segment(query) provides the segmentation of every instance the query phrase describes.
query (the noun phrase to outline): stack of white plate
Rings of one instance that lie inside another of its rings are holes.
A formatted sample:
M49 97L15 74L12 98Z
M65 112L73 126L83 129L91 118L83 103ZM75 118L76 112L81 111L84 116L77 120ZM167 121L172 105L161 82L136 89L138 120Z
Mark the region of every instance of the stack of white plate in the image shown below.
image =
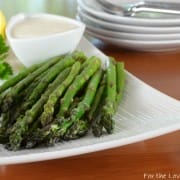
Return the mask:
M91 36L97 38L101 40L118 46L136 50L145 51L167 51L176 50L180 49L180 18L175 18L167 19L161 18L155 19L147 18L129 17L121 16L110 14L104 11L99 3L95 0L78 0L78 10L77 19L86 24L86 33Z

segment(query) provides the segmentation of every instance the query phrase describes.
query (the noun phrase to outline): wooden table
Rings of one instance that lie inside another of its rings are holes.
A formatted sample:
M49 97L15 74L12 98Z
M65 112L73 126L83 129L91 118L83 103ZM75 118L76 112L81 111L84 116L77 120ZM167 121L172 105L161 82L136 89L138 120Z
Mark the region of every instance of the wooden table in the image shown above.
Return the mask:
M0 180L29 180L40 179L44 180L48 179L53 180L89 180L94 179L101 180L99 179L108 180L120 180L162 179L172 179L173 176L175 180L180 179L180 132L175 132L170 134L149 140L117 148L84 155L68 158L20 165L0 166ZM97 46L108 55L114 56L119 60L123 60L126 65L126 69L144 81L170 96L180 100L180 52L172 53L147 53L124 50L111 46L104 45L98 42Z

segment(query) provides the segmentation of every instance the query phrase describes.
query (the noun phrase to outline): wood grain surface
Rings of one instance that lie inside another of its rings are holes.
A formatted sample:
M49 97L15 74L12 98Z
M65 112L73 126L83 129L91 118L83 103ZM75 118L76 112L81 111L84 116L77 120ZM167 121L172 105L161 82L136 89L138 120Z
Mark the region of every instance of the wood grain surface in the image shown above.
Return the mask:
M74 157L34 163L5 166L0 166L0 180L32 180L36 179L41 180L89 180L93 179L102 180L125 180L158 179L168 179L180 180L180 132L178 131L173 133L149 140L121 147L89 154ZM125 62L126 69L147 83L167 94L179 100L180 100L180 52L162 53L148 53L125 50L115 47L97 42L94 44L108 55L113 56L116 58Z

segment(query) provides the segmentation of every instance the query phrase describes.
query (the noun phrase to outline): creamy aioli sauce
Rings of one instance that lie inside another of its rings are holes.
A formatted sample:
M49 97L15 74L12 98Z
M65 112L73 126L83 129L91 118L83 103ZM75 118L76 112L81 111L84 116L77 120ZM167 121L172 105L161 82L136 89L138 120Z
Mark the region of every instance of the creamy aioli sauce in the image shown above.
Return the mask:
M51 18L35 17L33 18L28 18L19 22L12 28L12 32L11 33L13 38L30 38L39 37L60 33L71 30L77 28L77 26L64 20L55 19Z

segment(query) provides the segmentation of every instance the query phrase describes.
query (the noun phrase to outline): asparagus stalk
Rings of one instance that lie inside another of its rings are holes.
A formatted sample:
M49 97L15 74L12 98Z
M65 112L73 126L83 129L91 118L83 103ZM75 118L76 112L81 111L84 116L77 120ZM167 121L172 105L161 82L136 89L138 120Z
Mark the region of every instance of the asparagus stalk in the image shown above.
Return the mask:
M24 108L26 103L27 103L28 98L30 97L33 91L38 85L41 81L44 76L46 75L48 70L46 71L44 71L41 75L36 77L32 83L23 91L20 94L21 101L18 101L18 105L19 103L18 107L16 103L16 107L14 111L12 113L12 109L11 112L10 119L9 124L11 124L15 122L15 120L19 117L17 116L24 115L25 111L28 107L26 108ZM7 131L9 131L8 129Z
M38 82L35 81L35 82L33 82L32 84L30 84L28 88L25 89L24 91L21 92L20 94L18 95L18 98L17 98L18 100L17 101L18 104L20 105L20 107L19 106L17 106L18 111L15 111L15 114L13 114L13 117L11 117L11 119L16 119L18 117L16 115L19 114L19 112L20 112L21 108L20 109L21 105L20 104L23 104L24 102L27 98L29 96L29 94L31 94L34 88L37 86ZM3 101L5 97L7 96L8 93L7 91L2 94L0 98L0 106L2 106L3 105ZM5 113L7 113L8 111L11 110L12 108L9 109L9 110L6 110L6 112ZM0 107L0 115L1 115L2 111ZM19 102L22 102L19 104Z
M29 108L37 101L39 97L43 92L47 86L61 70L70 65L76 60L80 61L80 59L85 58L84 54L83 54L80 52L76 52L72 54L72 55L75 60L74 60L69 56L67 56L62 60L58 63L53 66L48 72L44 72L39 76L38 76L33 84L24 91L23 90L22 94L25 94L26 101L20 106L11 119L15 120L20 114L24 114L25 110ZM37 83L38 81L38 85ZM29 95L30 93L30 97Z
M0 143L7 144L11 150L17 150L22 147L29 148L44 143L49 144L53 144L57 141L64 139L64 140L75 139L85 135L91 127L95 136L100 136L103 132L104 128L108 133L112 133L114 124L113 117L114 114L122 97L122 93L124 89L125 79L124 64L111 59L109 66L104 75L102 70L98 70L100 67L100 60L94 57L86 59L86 56L81 52L76 52L66 59L73 59L73 62L78 61L74 64L68 65L69 66L73 65L72 68L68 68L58 75L61 70L66 67L67 60L62 61L56 62L37 74L38 69L31 72L18 81L11 83L2 90L0 98L0 108L3 104L3 117L0 122ZM10 95L13 101L9 103L7 99ZM34 79L28 77L35 74ZM39 67L39 69L43 67L47 63L43 63L42 67ZM25 84L20 83L25 80ZM60 66L60 62L64 68ZM80 63L84 63L81 66ZM57 66L59 67L57 71Z
M26 102L26 101L31 94L35 88L39 83L40 82L40 78L44 76L44 72L42 75L42 76L37 77L36 80L32 81L34 82L30 84L28 88L27 88L19 95L21 99L21 101L18 101L15 106L14 108L14 106L5 113L10 113L9 118L3 119L3 121L6 120L6 123L3 124L2 122L1 127L7 130L6 131L8 134L9 132L9 130L13 124L20 115L24 115L24 111L27 109L23 110L24 105ZM4 126L6 124L8 125L8 127L6 126Z
M19 107L21 102L18 102L15 107L13 107L7 111L8 112L2 114L2 118L3 117L1 120L0 129L0 134L3 133L5 134L8 130L9 127L13 124L15 120L14 116L18 110ZM7 118L4 118L5 117Z
M102 74L102 70L98 70L91 79L89 83L88 84L87 89L84 96L83 100L78 104L77 108L73 109L72 112L71 117L70 115L71 122L73 125L68 129L64 131L66 132L65 137L67 139L74 139L80 137L80 136L85 134L86 131L87 133L88 127L88 123L89 122L80 120L85 113L86 112L89 110L92 103L94 99L97 89L98 86L101 79ZM64 129L63 126L62 124L62 129ZM70 125L69 121L68 122ZM67 128L67 125L66 126Z
M28 68L26 68L15 76L11 78L4 83L2 83L4 84L0 86L0 94L4 91L10 87L14 86L14 85L24 78L29 74L33 72L43 65L43 63L39 63L41 64L36 64Z
M60 98L67 87L68 87L75 77L79 72L81 65L79 62L76 62L72 67L71 71L68 76L63 83L62 83L53 91L49 97L48 101L47 102L44 106L44 111L41 116L40 119L42 125L44 126L50 122L52 121L55 109L54 110L55 105Z
M102 121L101 119L102 124L108 133L112 133L114 126L114 122L112 118L115 112L115 106L117 94L116 91L116 68L112 61L110 61L109 67L107 69L107 94L105 99L105 103L102 110Z
M35 137L41 141L45 140L49 142L49 143L53 143L58 139L64 135L67 130L73 123L72 118L70 119L64 119L64 115L67 107L68 109L71 102L71 101L77 92L88 79L96 72L99 67L100 69L100 60L96 58L95 58L91 61L89 61L89 63L85 69L77 76L73 82L69 87L64 95L62 103L59 108L63 107L63 111L60 111L60 115L58 114L55 121L54 120L51 124L45 131L42 129L36 134L33 136ZM95 93L91 94L90 92L92 88L88 88L88 94L85 95L82 101L82 103L78 103L79 108L76 110L77 112L76 116L75 114L72 116L76 117L80 117L79 118L83 115L82 108L87 108L83 110L85 111L87 110L89 106L85 103L88 98L88 102L93 100L91 96ZM85 129L86 126L87 128L87 123L83 121L82 124L80 121L78 127L83 127L79 129ZM98 77L94 78L93 82L99 78L96 78ZM99 73L95 76L99 76L100 71ZM98 83L94 85L96 86ZM65 104L63 104L63 103L67 103ZM77 131L80 132L80 130ZM39 136L38 138L36 137Z
M102 74L102 70L98 70L92 77L89 82L83 99L78 105L78 107L74 109L73 110L71 114L71 119L77 121L75 120L79 120L85 112L89 110L92 103L94 99L94 97L96 93L97 88L99 84Z
M1 118L2 118L0 129L0 143L5 143L8 139L6 133L6 128L8 124L7 121L8 123L9 116L9 112L8 112L4 114L3 114Z
M10 90L5 98L4 98L2 107L2 111L5 112L11 107L13 103L16 99L17 98L19 93L26 87L39 75L45 71L53 65L57 63L59 61L60 57L56 57L56 58L50 60L41 67L39 68L31 74L18 83Z
M125 78L124 63L122 62L117 62L116 65L117 82L117 92L116 101L115 110L117 110L119 104L122 98L124 88L125 84Z
M84 63L85 62L87 58L85 54L81 51L75 51L73 54L73 58L80 62L80 63Z
M96 93L92 106L89 112L88 113L87 117L88 117L89 122L92 122L94 118L96 115L95 115L98 108L99 105L100 107L102 96L103 95L106 84L106 76L104 73L103 79L101 81Z
M40 124L40 121L35 121L30 128L27 133L24 134L24 137L22 143L23 145L24 143L24 147L28 149L31 148L35 147L39 142L41 142L38 138L37 140L38 135L36 135L38 132Z
M77 76L71 85L67 90L64 96L61 101L60 111L59 112L57 116L57 117L61 117L65 115L66 111L67 112L70 105L73 100L73 98L80 89L85 83L87 81L88 81L91 76L97 71L100 66L101 62L99 58L94 57L88 64L86 68Z
M29 97L26 102L22 105L21 109L21 113L24 113L25 110L30 108L39 98L41 95L45 90L50 82L52 82L57 75L64 69L72 65L75 61L75 60L71 58L73 57L67 56L66 57L53 66L44 76L39 83L34 89Z
M70 119L64 120L61 124L57 123L53 123L53 124L48 131L50 132L46 134L50 134L49 137L49 143L51 144L55 142L60 138L70 139L74 139L81 136L86 133L88 129L88 125L87 121L84 121L80 120L84 113L88 111L93 100L96 92L97 87L101 78L102 72L103 71L99 70L93 76L88 84L87 89L85 93L84 97L81 102L80 101L77 107L78 108L73 109L71 113Z
M84 61L81 67L81 71L82 70L85 68L86 68L87 65L93 61L94 57L93 55L92 57L91 57L87 59L85 60L87 61Z
M8 92L7 91L3 92L0 96L0 116L2 113L2 106L4 98L7 96Z
M95 119L95 120L92 125L92 132L94 136L99 137L103 134L103 126L101 122L101 114L99 114ZM100 110L99 113L101 113Z
M26 111L25 116L19 117L14 125L13 125L9 139L10 147L10 149L15 150L19 149L21 145L21 143L23 139L23 135L28 131L29 127L29 126L40 114L43 110L43 106L46 102L49 96L59 84L63 82L66 77L69 73L70 72L70 68L66 68L63 72L59 74L55 80L49 85L47 89L41 97L32 107L32 108Z
M23 80L23 77L26 73L26 76L31 73L32 70L33 71L42 65L44 63L38 64L32 66L29 68L24 70L18 74L14 77L13 77L9 80L4 83L0 88L0 90L2 86L2 90L4 90L0 96L0 116L2 112L1 108L3 103L4 98L6 97L8 92L6 91L5 90L14 85L13 83L17 84L16 83L18 80L18 83L21 79L22 78ZM20 95L20 99L29 92L26 91L28 90L24 91L21 93L20 93L19 97ZM31 71L29 71L30 68ZM32 90L31 91L32 93Z
M104 74L103 79L102 79L99 87L97 91L95 96L94 101L90 110L87 115L89 123L92 125L92 130L93 134L97 137L101 136L103 131L103 127L101 123L101 114L104 97L102 96L105 94L106 80L106 74Z
M46 75L48 70L44 72L40 75L35 78L32 83L31 83L22 91L21 92L19 95L21 99L22 97L24 102L25 101L29 98L33 91L38 85L41 81L42 78Z

